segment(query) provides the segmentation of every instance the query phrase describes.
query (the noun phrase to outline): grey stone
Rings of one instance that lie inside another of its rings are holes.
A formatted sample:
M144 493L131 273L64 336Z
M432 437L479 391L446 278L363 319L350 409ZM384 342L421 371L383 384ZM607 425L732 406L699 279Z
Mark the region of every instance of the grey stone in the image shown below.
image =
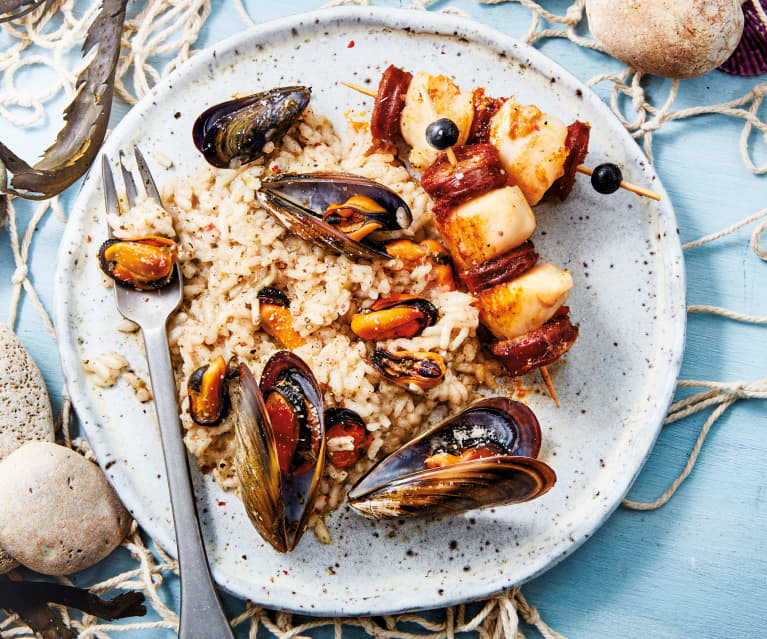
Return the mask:
M111 553L127 534L131 520L99 467L68 448L45 442L31 442L14 451L0 463L0 544L21 564L42 574L65 575L90 567Z
M54 427L51 406L43 378L34 361L15 334L7 325L0 323L0 461L27 441L54 441Z
M44 380L35 362L12 330L6 325L0 322L0 460L28 441L54 441L54 426L51 407ZM0 546L0 574L4 574L18 566L17 562ZM0 228L3 224L5 197L0 195Z

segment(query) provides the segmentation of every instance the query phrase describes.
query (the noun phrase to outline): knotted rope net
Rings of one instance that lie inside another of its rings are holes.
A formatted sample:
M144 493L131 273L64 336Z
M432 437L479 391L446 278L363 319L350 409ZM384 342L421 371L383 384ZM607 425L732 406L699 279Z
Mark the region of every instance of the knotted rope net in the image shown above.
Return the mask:
M53 12L35 11L16 21L2 25L4 37L12 42L0 54L0 114L17 127L28 128L40 124L45 118L45 105L63 94L68 101L74 96L76 77L82 62L72 64L88 28L100 8L100 0L56 0ZM537 610L527 602L517 586L482 603L446 608L443 620L435 621L413 613L374 618L314 619L303 624L288 613L270 611L249 603L232 621L233 627L247 626L247 636L254 639L261 627L280 639L294 639L317 627L331 626L339 639L344 626L357 626L372 636L390 639L452 639L459 632L477 632L482 639L525 638L519 620L535 627L545 639L564 639L542 620ZM158 81L194 53L193 48L211 11L211 0L137 0L129 8L116 75L116 94L130 105L136 102ZM680 83L673 80L664 99L647 95L642 74L626 66L620 73L601 74L589 80L588 85L611 84L609 106L635 139L639 140L651 162L653 158L653 136L665 123L708 114L743 120L738 146L745 167L754 174L767 173L767 163L759 166L752 158L751 139L756 130L767 143L767 124L757 113L767 90L767 82L757 82L746 94L723 103L674 109ZM156 620L124 623L104 623L89 615L70 616L68 609L59 607L63 619L82 637L110 638L117 632L177 628L178 614L163 601L160 590L165 580L179 570L176 562L143 535L135 526L122 545L135 562L135 567L89 587L97 595L116 589L134 589L143 591ZM649 503L624 500L624 507L649 511L665 504L691 472L706 437L720 416L738 400L767 399L767 379L752 381L720 382L701 380L680 380L677 386L706 389L671 405L665 425L711 408L683 470L660 497ZM14 328L21 304L32 304L55 342L51 318L28 276L30 249L38 226L52 215L63 227L67 218L58 198L24 206L33 209L25 233L20 233L17 208L11 198L0 197L0 225L6 228L15 265L8 324ZM600 44L585 34L585 0L575 0L562 16L551 12L532 0L477 0L485 5L516 1L530 11L530 24L521 39L532 44L549 38L563 38L578 46L603 51ZM759 245L761 236L767 228L767 208L725 229L682 246L690 251L758 222L750 238L751 251L767 262L767 251ZM70 436L71 405L65 387L60 421L63 443L92 457L86 441ZM713 313L738 322L767 325L767 319L709 305L688 306L688 313ZM0 637L33 637L30 630L13 615L0 616ZM31 89L17 86L17 78L25 68L41 66L54 71ZM368 0L333 0L324 7L374 4ZM244 23L254 24L240 0L233 3ZM436 0L414 0L409 8L427 10ZM767 17L758 0L750 1L767 26ZM441 11L464 15L460 10L447 7Z

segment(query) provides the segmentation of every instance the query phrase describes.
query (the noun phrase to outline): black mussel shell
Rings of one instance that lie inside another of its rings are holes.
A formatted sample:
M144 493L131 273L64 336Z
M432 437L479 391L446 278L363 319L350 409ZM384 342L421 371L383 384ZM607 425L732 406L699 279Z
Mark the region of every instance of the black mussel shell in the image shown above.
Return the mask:
M209 163L218 168L229 168L233 160L245 165L263 156L265 145L269 142L277 144L302 114L309 102L311 89L302 85L277 88L246 97L234 99L209 108L198 117L193 128L193 142Z
M325 410L325 427L328 432L332 426L339 424L346 424L365 427L365 423L361 416L353 410L341 407L332 407Z
M536 498L549 490L556 480L555 472L536 457L540 450L541 436L539 424L533 412L521 403L504 398L489 398L475 403L457 415L442 422L388 456L371 469L348 493L349 504L364 515L376 518L400 517L459 512L476 508L522 502ZM478 446L485 446L498 451L497 455L434 468L428 468L426 459L438 452L457 454Z
M556 475L548 465L538 459L525 457L497 457L476 460L429 470L414 476L395 480L373 492L353 499L349 494L349 505L359 513L369 518L380 519L419 517L431 515L451 515L481 508L497 507L530 501L544 495L556 483Z
M290 308L290 301L287 295L280 289L273 287L264 287L258 292L257 297L261 303L270 304L286 308Z
M380 235L405 230L412 223L412 215L405 201L391 189L364 177L341 173L318 172L305 174L285 174L272 179L264 180L261 189L257 194L260 202L281 224L304 239L314 242L351 258L378 259L390 259L384 248ZM385 210L385 214L377 213L371 214L382 227L380 231L367 236L360 241L354 240L334 226L322 219L330 205L343 203L355 196L363 196L371 199Z
M275 354L267 363L259 386L245 364L240 366L239 383L233 399L233 410L235 418L235 470L240 481L243 501L252 523L264 539L281 553L294 549L306 528L316 498L325 458L324 415L320 390L311 370L300 358L289 352L282 351ZM274 391L288 397L291 404L296 403L304 412L296 455L304 466L309 461L312 465L299 475L285 475L280 471L275 434L264 400ZM304 400L298 404L298 393Z

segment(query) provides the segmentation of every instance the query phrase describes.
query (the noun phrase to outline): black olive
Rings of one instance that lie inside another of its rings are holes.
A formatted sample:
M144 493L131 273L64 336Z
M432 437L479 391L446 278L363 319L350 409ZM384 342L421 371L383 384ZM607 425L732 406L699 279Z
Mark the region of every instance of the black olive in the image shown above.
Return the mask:
M596 191L603 194L611 194L618 190L623 179L621 170L617 165L610 163L606 163L597 166L593 171L591 178L591 184Z
M460 133L457 125L451 120L447 118L442 118L431 123L426 130L426 141L433 147L439 150L444 150L455 145L458 141Z

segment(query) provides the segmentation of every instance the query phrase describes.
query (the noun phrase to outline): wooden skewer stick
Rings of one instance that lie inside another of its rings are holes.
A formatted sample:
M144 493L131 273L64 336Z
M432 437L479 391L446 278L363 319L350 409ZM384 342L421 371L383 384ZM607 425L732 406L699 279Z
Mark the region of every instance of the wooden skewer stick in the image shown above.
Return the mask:
M342 81L341 84L359 92L374 98L377 97L377 92L367 88L355 84ZM457 159L452 148L447 148L446 152L448 159L454 167L457 163Z
M550 374L546 366L541 366L539 370L544 381L551 396L555 402L558 409L560 405Z
M377 91L355 84L343 81L341 81L340 84L364 94L374 98L378 97L377 96Z
M661 196L655 192L622 180L619 187L641 196L647 197L657 201L661 201ZM355 84L342 81L341 84L368 96L373 97L377 97L377 91ZM583 165L580 165L575 169L579 172L591 176L593 172L593 170ZM448 157L453 165L455 157L449 149Z
M642 187L622 180L619 187L634 193L658 201L662 200L660 194ZM592 169L583 165L580 165L575 168L579 172L590 176L594 173Z

